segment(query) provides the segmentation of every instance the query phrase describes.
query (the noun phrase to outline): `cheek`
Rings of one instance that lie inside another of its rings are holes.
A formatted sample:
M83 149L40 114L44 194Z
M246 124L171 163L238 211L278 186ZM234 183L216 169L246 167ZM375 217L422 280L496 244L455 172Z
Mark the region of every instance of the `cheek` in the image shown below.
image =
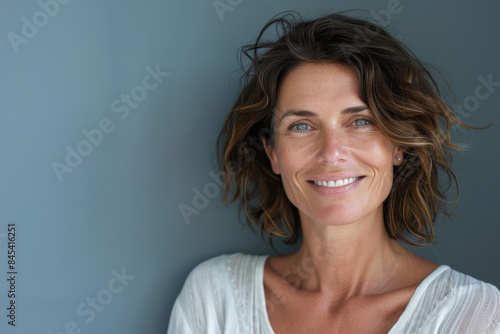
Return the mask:
M382 193L388 195L392 187L393 177L393 156L394 148L391 143L384 139L385 140L374 140L365 144L364 148L362 148L357 152L360 152L359 156L365 165L369 167L373 174L372 185L378 189Z
M303 167L303 160L298 157L293 150L283 150L278 156L278 164L283 183L285 187L289 186L291 184L295 183L297 179L297 174Z
M277 151L278 163L280 171L283 177L283 181L285 181L285 176L287 182L297 182L301 175L300 174L315 167L315 155L314 148L315 146L312 140L297 140L283 139L280 143Z
M301 202L305 201L303 188L305 184L300 183L305 181L300 178L301 172L305 171L310 164L308 157L304 154L303 150L291 147L286 147L286 145L282 145L278 151L278 163L283 186L289 200L296 206Z

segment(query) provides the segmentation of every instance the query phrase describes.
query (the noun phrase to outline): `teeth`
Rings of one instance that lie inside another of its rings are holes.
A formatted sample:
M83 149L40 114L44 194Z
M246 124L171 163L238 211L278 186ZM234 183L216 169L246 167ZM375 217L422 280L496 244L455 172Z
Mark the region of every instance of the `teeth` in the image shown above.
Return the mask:
M339 187L347 185L359 180L359 177L355 177L357 178L347 178L334 181L335 180L327 181L314 181L315 184L320 186L329 187Z

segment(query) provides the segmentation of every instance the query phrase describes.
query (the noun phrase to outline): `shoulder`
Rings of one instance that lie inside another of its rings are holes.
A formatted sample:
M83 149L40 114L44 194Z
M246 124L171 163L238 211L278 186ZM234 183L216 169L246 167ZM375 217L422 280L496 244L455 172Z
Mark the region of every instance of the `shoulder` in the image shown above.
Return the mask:
M233 313L238 310L241 303L248 299L248 295L255 291L254 286L258 281L259 273L263 267L267 256L250 255L239 253L227 255L222 255L206 260L195 267L188 276L180 293L175 302L170 321L169 333L188 332L187 328L196 333L201 328L210 329L219 329L228 325L227 318L235 318Z
M253 291L253 286L258 282L258 278L266 260L267 256L251 255L238 253L227 255L222 255L206 260L195 267L188 276L185 283L181 294L188 294L195 298L202 297L205 301L210 300L218 302L222 305L232 298L243 297L241 294Z
M228 280L238 278L239 274L244 273L248 276L248 274L255 272L256 269L263 264L267 256L252 255L239 253L230 254L222 255L206 260L195 267L191 272L186 280L186 284L194 284L198 283L205 284L209 283L218 284Z
M441 266L436 271L434 279L428 284L421 300L421 307L429 312L427 315L430 319L435 319L440 321L440 326L448 326L444 327L451 332L472 332L477 329L483 329L485 333L496 333L500 332L500 291L494 286L452 269L447 266Z
M433 287L442 291L442 296L445 300L447 296L451 300L464 302L464 299L473 299L477 302L483 301L487 304L491 304L492 301L494 305L499 306L500 298L500 291L494 285L487 283L465 274L452 269L447 266L442 266L440 274L436 276L436 278L432 283Z

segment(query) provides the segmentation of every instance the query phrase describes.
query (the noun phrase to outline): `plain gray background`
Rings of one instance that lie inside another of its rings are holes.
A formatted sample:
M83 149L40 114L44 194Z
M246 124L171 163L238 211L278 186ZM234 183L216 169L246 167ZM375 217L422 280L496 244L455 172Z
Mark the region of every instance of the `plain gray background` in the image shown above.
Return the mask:
M500 86L490 87L489 96L481 100L474 96L482 78L500 82L499 4L492 1L433 1L429 0L375 1L220 0L226 11L218 13L212 0L181 1L131 0L86 1L52 0L30 1L4 0L0 5L0 89L1 93L0 132L0 333L165 333L173 303L189 271L198 263L217 254L240 252L272 255L272 249L237 219L237 206L222 207L219 190L213 186L215 140L225 116L238 93L237 48L253 41L266 21L283 10L297 10L306 17L354 8L377 12L397 8L388 20L392 31L423 60L439 67L453 87L458 104L464 105L464 120L477 125L499 120ZM500 133L498 125L483 131L458 131L454 138L471 146L468 150L455 155L454 166L461 184L461 198L456 213L462 217L452 220L439 218L436 227L439 243L418 252L428 258L500 287L499 245L500 221L498 213L500 181L498 174ZM17 316L15 328L7 324L7 224L16 223ZM186 220L179 211L183 205L194 207L193 199L200 209ZM65 161L69 150L83 151L81 159L69 156L72 167ZM206 190L211 198L201 201L196 194ZM93 130L99 127L106 132L101 137ZM94 134L93 145L83 133ZM292 249L278 244L279 251L287 252ZM157 71L156 80L147 74ZM59 178L53 166L59 167Z

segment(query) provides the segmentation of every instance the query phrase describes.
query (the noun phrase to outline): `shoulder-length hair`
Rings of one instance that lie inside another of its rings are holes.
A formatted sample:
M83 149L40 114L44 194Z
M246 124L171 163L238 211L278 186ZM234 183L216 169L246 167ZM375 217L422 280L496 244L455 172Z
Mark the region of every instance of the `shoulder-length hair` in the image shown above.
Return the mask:
M223 176L223 202L230 203L240 199L249 225L258 227L263 235L284 237L286 243L293 244L301 237L301 228L298 210L287 198L280 176L274 174L262 143L262 139L271 144L273 140L273 116L280 86L287 74L298 66L305 63L333 63L349 65L355 71L359 85L359 97L369 107L382 134L391 140L394 145L404 149L403 164L394 168L393 188L384 203L384 222L387 233L391 238L418 246L429 244L434 240L433 224L437 213L446 214L446 200L438 179L438 170L444 173L449 185L454 184L458 193L458 181L451 168L451 152L462 147L453 143L450 137L450 128L453 123L470 128L456 118L441 96L437 82L430 72L409 49L380 26L369 21L340 14L333 14L306 21L289 12L274 18L265 25L254 44L245 46L241 50L241 60L249 60L242 78L243 88L227 117L218 138L218 151L219 163ZM273 32L279 36L274 41L265 41L263 35Z

